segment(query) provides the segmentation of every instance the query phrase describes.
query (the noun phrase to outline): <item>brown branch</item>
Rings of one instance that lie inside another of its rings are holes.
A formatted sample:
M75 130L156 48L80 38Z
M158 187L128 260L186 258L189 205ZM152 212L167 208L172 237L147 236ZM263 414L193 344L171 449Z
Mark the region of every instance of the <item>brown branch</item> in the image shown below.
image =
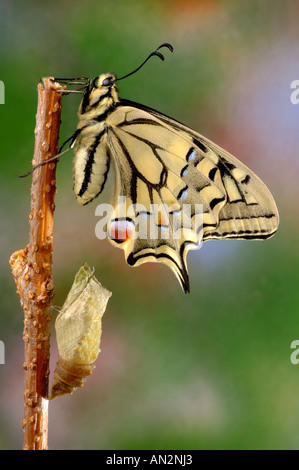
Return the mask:
M23 423L24 431L23 448L27 450L47 450L48 421L48 383L49 369L50 327L51 316L49 308L53 297L52 264L54 200L56 191L55 176L57 161L39 167L33 173L31 191L30 233L27 247L12 254L10 261L11 266L21 304L25 314L24 323L25 360L24 365L25 374L24 417ZM57 153L59 133L61 104L61 94L54 91L63 87L46 77L38 86L38 106L36 118L34 164L37 164L52 157Z

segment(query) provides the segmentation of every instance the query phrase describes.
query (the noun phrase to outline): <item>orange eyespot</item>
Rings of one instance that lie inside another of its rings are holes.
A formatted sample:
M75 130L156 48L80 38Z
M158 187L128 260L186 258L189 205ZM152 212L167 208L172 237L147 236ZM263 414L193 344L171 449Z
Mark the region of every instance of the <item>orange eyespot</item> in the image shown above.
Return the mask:
M160 226L167 226L169 225L169 221L165 215L167 214L162 214L159 210L157 220L157 224Z
M125 219L126 220L116 220L110 222L110 231L109 229L110 238L118 242L124 242L128 240L129 239L133 238L135 227L133 222L129 220Z

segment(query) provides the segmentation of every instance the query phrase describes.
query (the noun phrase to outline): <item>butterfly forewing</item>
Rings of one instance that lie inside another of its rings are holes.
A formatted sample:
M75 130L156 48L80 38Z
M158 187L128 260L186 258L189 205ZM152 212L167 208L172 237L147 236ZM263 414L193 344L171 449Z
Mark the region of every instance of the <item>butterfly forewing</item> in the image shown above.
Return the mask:
M192 140L203 153L203 155L210 158L215 164L216 168L209 172L210 179L214 180L220 177L224 186L227 197L226 203L219 215L219 220L217 226L217 230L205 230L203 239L206 240L212 238L232 238L259 239L268 238L274 234L277 229L279 222L279 214L274 200L269 190L256 174L255 174L235 157L205 137L177 121L150 108L149 112L160 120L166 125L180 133L180 135ZM199 165L198 170L206 171ZM141 109L146 109L143 105Z

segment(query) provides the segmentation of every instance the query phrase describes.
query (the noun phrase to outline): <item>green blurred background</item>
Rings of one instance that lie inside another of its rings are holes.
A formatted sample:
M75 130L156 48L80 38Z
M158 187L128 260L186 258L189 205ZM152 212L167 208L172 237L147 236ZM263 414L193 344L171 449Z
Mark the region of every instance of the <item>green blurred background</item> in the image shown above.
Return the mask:
M104 317L101 351L95 371L82 390L51 402L49 410L49 445L51 449L299 449L299 367L290 363L291 342L299 337L298 163L299 107L290 103L290 83L299 78L299 5L297 1L260 0L158 1L117 0L103 1L54 0L50 2L0 0L0 79L5 83L5 105L0 105L1 135L1 170L0 174L1 216L0 253L1 299L0 338L5 344L5 365L0 365L0 449L18 449L22 448L23 388L23 316L8 263L11 253L28 243L28 218L30 207L30 177L21 181L15 176L30 169L33 150L38 80L44 76L95 76L108 70L122 76L133 69L162 42L174 44L174 55L167 52L164 64L155 58L135 75L119 83L121 96L155 108L185 123L236 155L262 178L272 191L280 212L281 223L276 236L266 242L220 241L206 243L200 250L189 254L188 261L192 293L185 296L169 268L149 263L133 270L127 266L122 252L95 238L95 206L101 202L109 202L112 181L98 200L86 207L77 205L72 190L72 155L66 154L58 164L53 267L55 287L53 321L69 290L75 274L84 261L95 267L97 277L113 294ZM79 96L63 97L61 142L70 136L76 127ZM51 373L58 358L53 330L51 348Z

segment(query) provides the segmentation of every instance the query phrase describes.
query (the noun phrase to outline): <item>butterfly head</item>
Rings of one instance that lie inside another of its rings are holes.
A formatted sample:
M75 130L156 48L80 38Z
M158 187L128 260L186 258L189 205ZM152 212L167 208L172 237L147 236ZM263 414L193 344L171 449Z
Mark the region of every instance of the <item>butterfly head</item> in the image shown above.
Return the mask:
M106 92L112 88L113 86L115 89L115 83L117 79L115 75L112 73L104 73L94 78L91 83L91 89L93 90L97 90L101 89L106 91Z
M109 107L115 102L119 101L118 91L115 84L116 80L116 76L111 73L105 73L96 77L90 81L86 89L81 105L80 114L84 114L89 111L94 110L99 107Z

